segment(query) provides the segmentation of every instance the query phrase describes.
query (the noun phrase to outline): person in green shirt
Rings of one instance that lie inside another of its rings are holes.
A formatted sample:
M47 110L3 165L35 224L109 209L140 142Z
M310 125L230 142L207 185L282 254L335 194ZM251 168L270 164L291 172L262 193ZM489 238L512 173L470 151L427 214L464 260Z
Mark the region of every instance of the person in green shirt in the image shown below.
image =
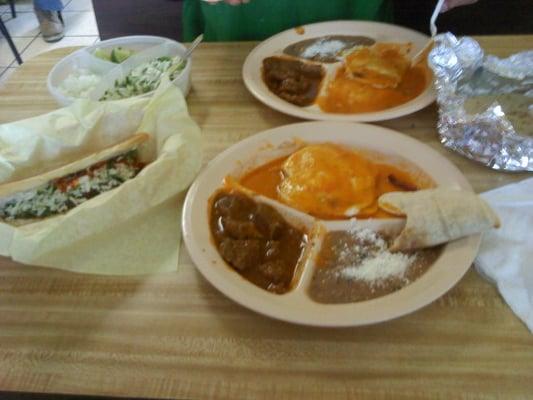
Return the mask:
M310 23L333 20L374 20L388 22L392 22L392 0L236 0L185 0L183 4L183 41L190 41L203 32L205 41L219 41L262 40L287 29ZM446 0L443 10L448 10L459 5L474 3L478 0Z

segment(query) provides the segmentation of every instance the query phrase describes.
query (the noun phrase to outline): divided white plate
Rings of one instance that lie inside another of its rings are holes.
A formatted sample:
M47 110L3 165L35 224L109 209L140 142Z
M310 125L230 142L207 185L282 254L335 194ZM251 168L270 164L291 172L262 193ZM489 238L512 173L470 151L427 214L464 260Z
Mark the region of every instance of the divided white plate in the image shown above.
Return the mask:
M225 295L244 306L268 316L291 322L319 326L352 326L376 323L408 314L436 300L456 284L469 268L475 257L480 241L480 235L471 236L447 244L439 258L426 273L407 286L391 294L372 300L346 304L322 304L311 301L306 292L313 266L310 262L305 266L300 282L292 291L282 295L272 294L247 281L223 261L212 241L208 221L208 200L221 185L226 175L241 176L243 172L267 161L289 153L294 139L299 139L309 143L333 142L350 147L373 150L382 153L405 158L428 174L440 186L454 187L471 190L470 185L458 169L445 158L429 147L411 138L391 130L372 125L332 122L306 122L279 127L257 134L232 146L210 162L191 187L185 201L183 221L184 240L194 263L206 279ZM303 224L309 224L309 217Z
M429 37L421 33L402 27L384 23L360 21L334 21L305 25L303 34L298 33L294 28L280 33L264 41L251 51L244 63L242 73L244 82L249 91L259 100L268 106L283 113L305 119L339 121L368 122L385 120L404 116L420 110L433 102L437 98L432 84L428 85L427 89L415 99L396 107L377 112L350 114L339 114L322 112L317 105L307 107L300 107L285 101L271 92L263 81L261 71L263 59L277 53L281 53L286 46L307 39L330 35L349 35L370 37L380 42L411 42L413 46L411 54L415 54L426 45Z

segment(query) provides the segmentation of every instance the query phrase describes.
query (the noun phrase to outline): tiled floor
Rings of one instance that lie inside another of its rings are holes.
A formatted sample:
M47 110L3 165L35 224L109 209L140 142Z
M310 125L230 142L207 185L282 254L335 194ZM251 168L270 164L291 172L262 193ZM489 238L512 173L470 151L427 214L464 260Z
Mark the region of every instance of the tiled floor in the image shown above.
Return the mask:
M74 46L85 46L93 44L100 39L91 0L63 0L64 7L63 14L65 25L65 37L57 43L46 43L40 34L38 22L33 10L33 4L31 0L16 0L17 17L13 19L8 5L0 5L0 15L12 37L15 44L24 62L43 52L61 47ZM4 37L0 35L0 87L16 69L18 65Z

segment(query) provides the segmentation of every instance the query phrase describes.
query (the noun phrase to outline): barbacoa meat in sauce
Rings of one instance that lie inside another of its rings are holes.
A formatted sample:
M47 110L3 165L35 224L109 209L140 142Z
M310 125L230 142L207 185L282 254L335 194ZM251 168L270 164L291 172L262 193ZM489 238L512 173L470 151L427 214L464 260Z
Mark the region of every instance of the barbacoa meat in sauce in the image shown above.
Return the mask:
M214 196L210 216L210 228L218 250L224 260L234 269L245 278L256 285L271 292L281 294L290 290L296 266L303 252L306 242L306 237L304 233L288 224L275 209L267 205L259 203L242 194L221 191Z
M319 91L322 80L325 74L322 66L284 57L273 56L263 59L263 79L268 88L279 97L293 104L300 106L308 106L314 103Z

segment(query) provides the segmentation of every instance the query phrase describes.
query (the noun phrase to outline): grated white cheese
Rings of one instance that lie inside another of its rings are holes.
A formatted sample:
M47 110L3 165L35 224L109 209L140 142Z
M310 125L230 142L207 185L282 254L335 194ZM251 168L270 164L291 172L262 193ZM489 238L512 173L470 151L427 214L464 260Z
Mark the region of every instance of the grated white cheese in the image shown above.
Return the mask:
M416 259L416 254L409 255L402 253L391 253L385 240L378 234L368 229L352 229L349 233L364 244L349 247L344 245L339 256L339 260L348 260L362 253L362 249L366 252L365 257L351 265L348 265L338 271L339 276L346 279L361 280L373 284L383 281L390 278L403 278L407 270Z
M387 245L385 241L382 236L378 235L376 232L369 229L365 229L357 228L354 222L352 222L349 232L351 235L365 242L369 242L369 244L373 244L383 250L385 249Z
M339 40L335 40L321 39L306 48L300 55L304 58L310 59L317 56L326 57L335 56L344 49L345 43Z
M398 278L402 278L408 268L412 263L416 257L415 255L408 255L400 253L391 253L388 251L384 251L375 255L374 257L365 259L360 265L347 267L340 271L341 276L348 279L355 279L362 280L366 282L374 282L379 280L383 280L394 277Z

